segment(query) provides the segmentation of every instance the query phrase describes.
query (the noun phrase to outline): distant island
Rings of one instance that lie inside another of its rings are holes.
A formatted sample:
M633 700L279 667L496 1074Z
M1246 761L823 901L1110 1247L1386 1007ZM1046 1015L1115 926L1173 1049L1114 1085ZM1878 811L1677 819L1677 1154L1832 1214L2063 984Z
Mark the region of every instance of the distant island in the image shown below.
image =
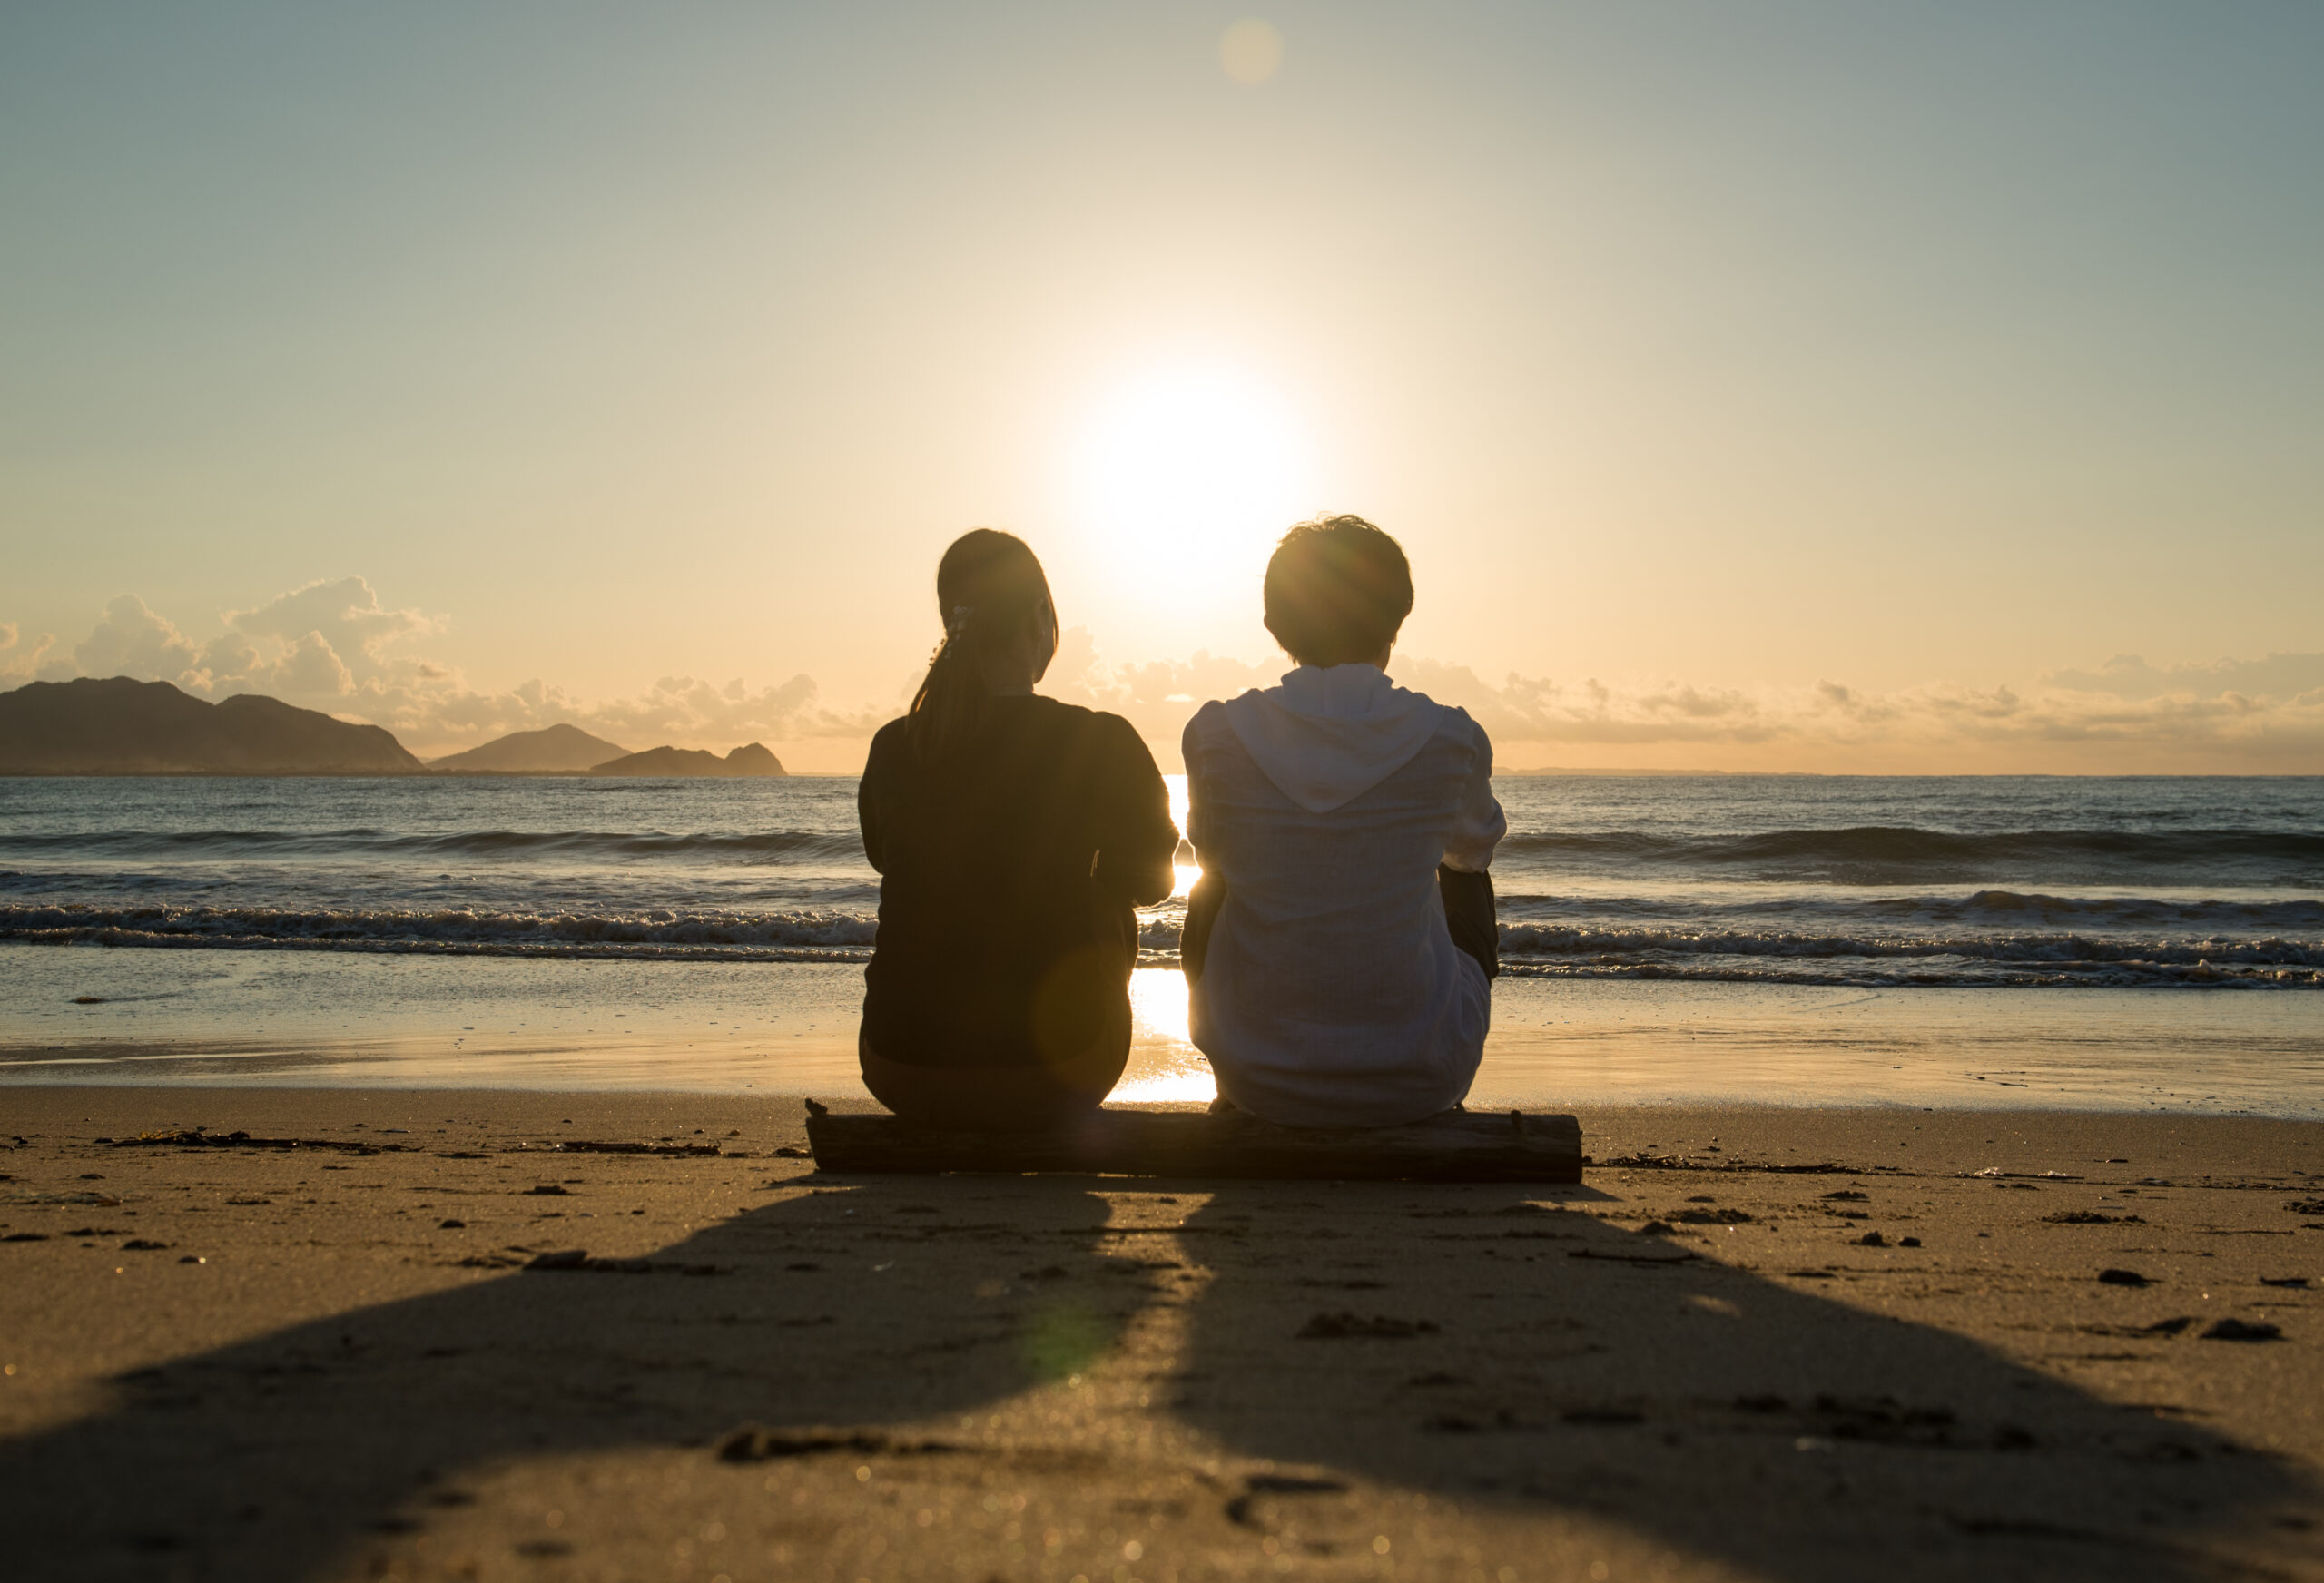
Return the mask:
M755 742L736 748L723 759L708 752L664 746L596 764L587 772L591 775L721 778L786 777L789 772L772 752Z
M465 773L586 773L598 764L630 755L628 749L593 735L572 725L560 723L544 729L514 733L472 749L429 761L429 771Z
M31 683L0 694L0 775L579 775L698 778L771 778L789 775L773 752L754 742L724 755L664 745L637 754L566 723L514 733L426 764L379 726L355 723L258 694L239 694L214 703L191 696L169 683L115 678Z
M0 695L0 774L128 775L178 773L308 775L421 773L423 764L382 727L352 723L256 694L235 695L214 704L189 695L170 683L118 678L29 683Z

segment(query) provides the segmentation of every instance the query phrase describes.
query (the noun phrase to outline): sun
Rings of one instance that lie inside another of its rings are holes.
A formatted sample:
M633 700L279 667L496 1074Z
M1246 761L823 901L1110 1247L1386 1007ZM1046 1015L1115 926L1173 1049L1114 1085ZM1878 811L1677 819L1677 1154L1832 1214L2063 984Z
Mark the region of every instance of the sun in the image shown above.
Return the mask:
M1180 368L1153 371L1125 382L1095 406L1082 447L1087 522L1107 567L1141 604L1178 611L1221 595L1245 596L1275 539L1307 509L1307 445L1288 406L1260 379L1230 368Z

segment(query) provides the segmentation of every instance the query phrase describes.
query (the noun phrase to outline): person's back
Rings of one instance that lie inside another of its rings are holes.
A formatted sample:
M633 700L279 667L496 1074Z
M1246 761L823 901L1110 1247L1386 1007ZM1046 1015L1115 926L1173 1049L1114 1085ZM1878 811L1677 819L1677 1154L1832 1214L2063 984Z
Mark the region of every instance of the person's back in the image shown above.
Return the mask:
M884 1106L911 1119L952 1126L1040 1127L1096 1106L1120 1077L1132 1032L1128 989L1138 943L1132 907L1161 900L1171 890L1177 834L1152 755L1125 720L1032 694L1057 647L1057 624L1046 578L1029 548L1011 536L980 528L954 542L940 565L937 587L947 634L909 713L875 735L858 794L865 854L882 876L879 929L867 978L858 1050L865 1085Z
M1193 1042L1210 1058L1223 1098L1260 1116L1290 1125L1393 1125L1456 1105L1472 1084L1490 1021L1492 899L1485 870L1506 822L1492 795L1490 741L1465 713L1392 684L1381 668L1410 600L1409 576L1393 540L1355 518L1295 528L1268 572L1268 626L1302 664L1276 687L1205 705L1184 734L1192 838L1205 871L1189 912L1187 948ZM1385 566L1384 587L1373 586L1366 562Z
M1074 1057L1101 1037L1137 947L1132 900L1151 901L1177 842L1158 775L1133 728L1118 717L1029 694L989 699L975 733L935 763L915 752L905 720L890 723L874 738L858 797L867 853L882 874L878 951L866 971L863 1039L893 1062L957 1070L1020 1068Z

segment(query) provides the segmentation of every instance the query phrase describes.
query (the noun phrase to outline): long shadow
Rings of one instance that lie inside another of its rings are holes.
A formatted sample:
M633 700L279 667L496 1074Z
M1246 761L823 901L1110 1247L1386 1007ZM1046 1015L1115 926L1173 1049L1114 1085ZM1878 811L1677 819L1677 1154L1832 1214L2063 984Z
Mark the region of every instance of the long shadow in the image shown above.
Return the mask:
M2236 1532L2317 1513L2317 1491L2299 1470L2192 1423L2109 1403L1938 1329L1897 1322L1821 1294L1856 1275L1807 1283L1685 1255L1701 1245L1627 1233L1519 1189L1217 1184L1187 1220L1182 1245L1210 1276L1171 1275L1192 1307L1156 1405L1239 1455L1438 1495L1490 1518L1593 1517L1649 1541L1773 1579L1836 1583L1875 1576L2189 1579L2238 1575ZM736 1216L650 1256L645 1272L531 1272L359 1310L175 1362L123 1381L113 1407L0 1448L0 1542L10 1578L211 1578L290 1583L343 1567L366 1537L405 1520L452 1476L499 1461L632 1446L709 1446L748 1420L783 1431L940 1421L1086 1366L1165 1288L1137 1261L1102 1253L1110 1207L1085 1181L956 1179L858 1184ZM1279 1555L1363 1561L1371 1539L1321 1478L1222 1490L1206 1543L1276 1540Z
M713 1226L630 1266L528 1271L423 1297L361 1308L128 1376L113 1409L0 1447L0 1575L12 1578L178 1578L289 1583L331 1568L369 1534L399 1532L450 1476L512 1456L637 1445L715 1445L739 1424L863 1428L965 1411L1079 1368L1110 1346L1125 1312L1145 1301L1143 1276L1092 1251L1108 1207L1077 1184L955 1181L864 1185L799 1197ZM986 1268L962 1280L960 1247ZM950 1244L943 1260L923 1256L934 1238Z
M2253 1560L2251 1539L2291 1541L2319 1518L2317 1488L2290 1464L2164 1412L2108 1402L1945 1331L1891 1319L1822 1294L1897 1279L1893 1254L1808 1279L1747 1273L1702 1254L1748 1252L1749 1226L1692 1242L1625 1232L1590 1215L1536 1207L1557 1195L1509 1189L1345 1187L1332 1193L1334 1214L1359 1213L1366 1231L1317 1248L1320 1226L1280 1190L1223 1185L1187 1225L1240 1234L1189 1240L1215 1270L1192 1323L1177 1411L1236 1451L1449 1495L1457 1504L1506 1512L1590 1514L1657 1543L1773 1578L1855 1583L1873 1576L2182 1579L2292 1575ZM1257 1484L1229 1513L1292 1555L1361 1554L1372 1531L1324 1480L1305 1492L1295 1478ZM2095 1342L2086 1347L2204 1346L2194 1339ZM1295 1242L1307 1250L1295 1266L1269 1252Z

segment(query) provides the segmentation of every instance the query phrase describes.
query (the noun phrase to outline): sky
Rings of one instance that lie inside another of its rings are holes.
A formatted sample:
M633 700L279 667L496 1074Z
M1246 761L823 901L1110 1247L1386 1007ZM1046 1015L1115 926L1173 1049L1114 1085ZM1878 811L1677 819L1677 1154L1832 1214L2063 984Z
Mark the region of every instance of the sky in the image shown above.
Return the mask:
M387 726L423 755L567 719L631 748L767 742L795 769L852 773L872 728L901 709L938 635L934 561L970 526L1021 533L1049 565L1067 642L1044 691L1128 714L1171 770L1187 714L1287 667L1260 625L1259 577L1273 538L1306 515L1357 511L1406 545L1420 593L1390 674L1477 715L1503 766L1906 772L2324 772L2324 7L2062 0L1226 5L402 4L334 6L207 4L0 7L0 685L95 674L166 679L208 698L252 690Z

